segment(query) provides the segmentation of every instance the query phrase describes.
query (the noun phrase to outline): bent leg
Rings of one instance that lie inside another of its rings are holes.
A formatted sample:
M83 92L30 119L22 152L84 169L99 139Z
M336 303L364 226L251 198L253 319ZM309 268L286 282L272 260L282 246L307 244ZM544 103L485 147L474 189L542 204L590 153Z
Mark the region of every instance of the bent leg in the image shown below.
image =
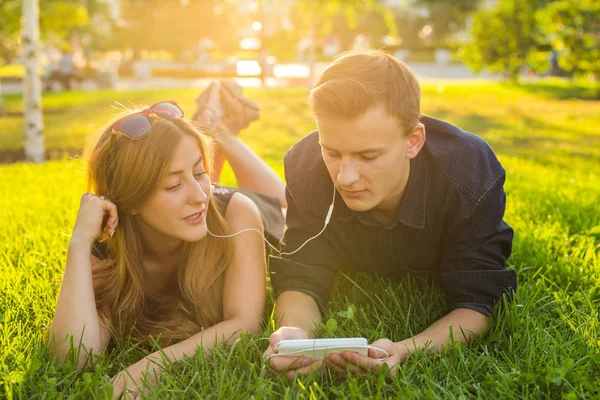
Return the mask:
M278 199L283 209L286 208L285 189L285 184L270 166L250 149L243 141L233 134L220 134L213 142L213 150L216 150L215 155L215 164L221 159L220 170L215 169L214 173L212 177L214 181L218 182L223 160L227 159L232 168L240 188L248 189L257 192L269 195Z

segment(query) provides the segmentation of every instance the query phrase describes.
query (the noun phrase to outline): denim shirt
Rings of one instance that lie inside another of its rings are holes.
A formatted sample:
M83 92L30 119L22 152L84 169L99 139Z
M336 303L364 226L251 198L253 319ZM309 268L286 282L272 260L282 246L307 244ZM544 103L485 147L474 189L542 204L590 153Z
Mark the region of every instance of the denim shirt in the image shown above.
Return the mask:
M511 254L513 230L503 219L506 201L504 189L505 171L489 146L483 139L445 122L427 117L421 117L426 129L426 141L420 153L410 161L410 174L405 192L395 215L388 223L382 224L367 212L356 212L348 208L339 194L335 194L335 206L329 223L323 233L292 255L271 256L269 265L272 285L277 296L285 291L300 291L313 297L322 309L327 306L336 272L366 270L386 278L397 279L409 273L428 276L438 280L445 297L448 310L467 307L488 316L503 294L517 289L516 272L505 268L506 261ZM322 158L317 132L313 132L294 145L285 156L286 195L288 206L282 252L291 252L322 230L333 195L333 184Z

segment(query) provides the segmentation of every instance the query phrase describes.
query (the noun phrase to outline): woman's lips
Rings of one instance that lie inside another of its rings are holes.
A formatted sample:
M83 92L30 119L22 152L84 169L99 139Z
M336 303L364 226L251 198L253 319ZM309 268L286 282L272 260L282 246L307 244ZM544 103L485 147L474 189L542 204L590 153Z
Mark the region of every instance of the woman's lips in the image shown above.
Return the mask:
M199 224L203 222L206 209L192 215L185 218L184 217L184 221L194 225Z

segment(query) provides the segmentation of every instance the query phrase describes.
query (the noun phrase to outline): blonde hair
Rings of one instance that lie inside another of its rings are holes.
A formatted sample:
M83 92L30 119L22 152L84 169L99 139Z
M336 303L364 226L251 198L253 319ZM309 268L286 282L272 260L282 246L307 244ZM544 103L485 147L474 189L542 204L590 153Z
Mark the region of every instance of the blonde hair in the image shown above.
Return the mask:
M172 120L154 119L149 132L139 140L132 140L120 134L113 135L112 130L117 118L100 131L87 145L84 154L88 175L88 191L108 198L117 205L119 221L113 237L102 237L108 251L107 257L93 269L93 277L96 305L100 315L109 322L113 331L143 340L160 336L159 342L164 345L186 338L222 320L223 277L232 257L232 246L229 241L218 239L208 236L198 242L184 243L182 260L178 269L178 289L175 294L167 296L150 292L145 285L146 278L143 262L142 246L137 218L129 212L147 201L157 190L169 171L169 166L175 150L183 135L189 135L195 139L204 158L204 166L210 177L210 156L206 141L201 133L189 122L181 118ZM216 234L226 234L226 223L211 198L207 213L207 226Z
M382 104L390 115L397 118L401 126L406 133L418 123L420 118L420 87L417 79L407 65L387 53L377 50L367 50L363 51L350 51L341 55L322 72L309 96L309 104L314 114L319 117L335 116L345 118L354 118L361 115L370 108L378 104Z

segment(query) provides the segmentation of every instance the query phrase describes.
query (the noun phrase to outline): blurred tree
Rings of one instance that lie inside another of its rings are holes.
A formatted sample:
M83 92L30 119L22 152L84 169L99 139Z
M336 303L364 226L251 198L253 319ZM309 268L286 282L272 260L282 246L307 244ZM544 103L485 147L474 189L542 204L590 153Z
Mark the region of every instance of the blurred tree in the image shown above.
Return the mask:
M78 29L88 26L90 21L85 2L81 0L64 0L56 1L42 0L40 3L40 31L42 38L55 44L61 45L69 41L73 32Z
M518 80L520 73L530 58L536 58L538 52L537 48L541 36L536 19L536 12L543 4L543 0L501 0L490 10L480 10L475 13L473 28L471 32L471 41L461 51L462 58L468 66L476 71L480 71L485 67L494 72L500 72L512 80Z
M88 8L92 3L99 3L101 0L43 0L39 2L35 0L34 15L39 15L36 31L38 36L50 43L61 46L71 41L74 31L85 29L90 23ZM24 16L23 0L1 0L0 5L0 63L10 63L17 55L19 50L19 34L21 30L21 17ZM0 114L3 108L2 93L0 89ZM31 11L28 7L27 11Z
M0 9L0 65L10 61L17 54L18 42L18 38L20 30L21 0L4 0ZM1 88L1 76L0 79L0 115L4 115L4 103L3 94Z
M69 40L74 30L88 26L90 22L88 11L86 7L86 1L80 0L42 0L39 5L40 23L40 34L42 38L60 46ZM18 0L2 0L0 10L0 57L3 61L7 62L16 56L19 48L18 42L21 23L22 7L22 1ZM86 0L89 2L98 0Z
M20 0L3 0L0 9L0 62L9 62L17 53L19 34L20 30L21 2Z
M413 4L418 7L422 7L427 10L427 19L433 28L431 41L435 47L446 46L448 40L451 35L465 29L466 18L476 9L481 0L455 0L451 1L443 0L415 0Z
M23 57L26 70L24 82L24 91L23 95L24 111L25 156L28 161L32 161L36 163L42 163L45 159L45 153L43 129L42 104L41 97L41 81L38 71L38 57L40 12L38 0L23 0L22 36L21 41L23 48Z
M314 67L318 42L333 32L334 24L337 18L336 35L340 35L344 30L341 26L347 26L349 32L354 33L365 15L372 13L380 16L380 26L384 25L389 36L397 36L397 32L393 13L380 2L376 0L334 0L326 1L304 0L296 0L293 14L295 18L294 24L300 36L310 38L311 46L309 56L310 72L311 78L308 83L310 88L314 74ZM372 30L366 34L374 34L378 31ZM340 18L347 23L339 24Z
M121 0L121 20L113 38L115 47L123 49L131 49L138 53L143 50L167 51L177 57L182 57L185 52L195 49L202 38L208 37L212 39L218 47L227 49L237 45L235 4L217 0Z
M267 7L290 7L284 23L280 23L280 29L270 31L266 38L266 45L270 53L283 60L292 60L296 57L298 43L302 41L309 42L314 29L315 49L322 49L323 41L334 36L339 40L341 49L349 49L356 35L365 34L377 45L383 43L383 36L396 34L396 27L393 13L381 5L379 1L373 0L336 0L324 2L309 0L262 0ZM316 57L321 58L327 55L315 54Z
M594 0L580 0L576 2L562 0L553 2L538 12L537 17L542 31L554 50L558 52L558 65L561 69L574 76L591 77L596 80L596 96L600 98L600 1Z
M109 4L103 0L83 0L89 20L88 24L75 26L72 30L71 35L76 38L82 44L85 55L88 59L93 51L105 51L114 48L112 36L116 26L116 21L111 14Z
M308 37L313 29L317 40L324 38L334 32L341 37L343 43L350 43L357 32L365 34L379 43L384 35L397 36L397 30L393 12L377 0L332 0L328 1L296 0L293 8L294 25L299 35Z

